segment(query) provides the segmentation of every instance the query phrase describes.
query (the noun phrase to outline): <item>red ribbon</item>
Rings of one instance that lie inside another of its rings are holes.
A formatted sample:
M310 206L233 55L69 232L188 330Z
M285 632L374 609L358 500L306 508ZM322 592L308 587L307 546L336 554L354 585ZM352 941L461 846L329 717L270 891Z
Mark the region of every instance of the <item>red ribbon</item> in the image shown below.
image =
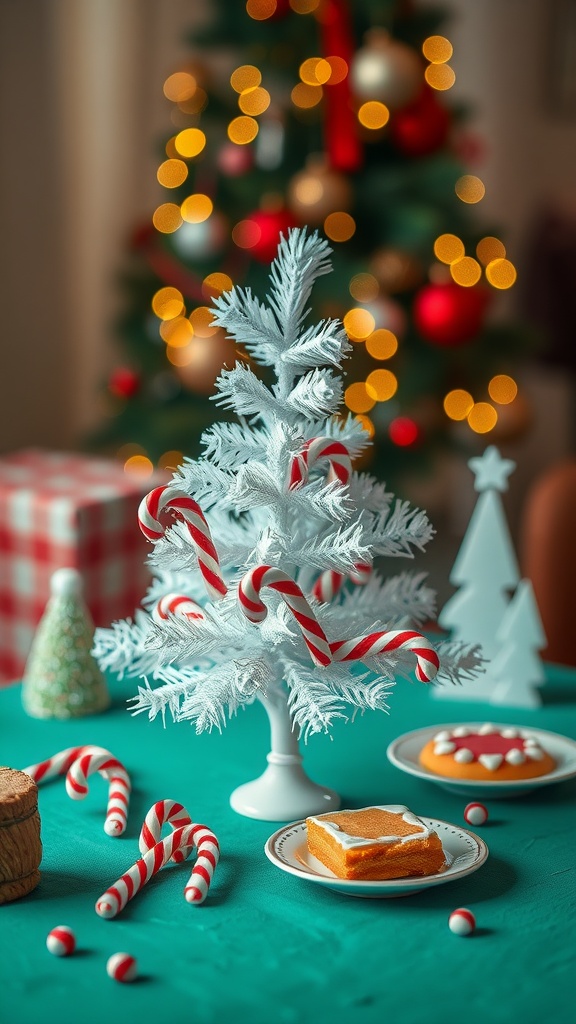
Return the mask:
M325 146L330 165L333 169L344 172L355 172L361 167L363 159L363 151L357 132L357 122L353 107L348 73L340 83L325 85ZM354 53L353 37L347 0L324 0L319 17L322 48L325 57L336 56L342 58L350 69Z

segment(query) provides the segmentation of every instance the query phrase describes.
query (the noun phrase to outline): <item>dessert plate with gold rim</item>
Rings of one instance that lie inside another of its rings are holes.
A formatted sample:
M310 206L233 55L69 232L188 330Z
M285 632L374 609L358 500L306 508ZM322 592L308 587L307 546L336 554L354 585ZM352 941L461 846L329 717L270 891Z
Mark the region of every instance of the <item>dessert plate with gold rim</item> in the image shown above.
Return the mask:
M339 878L308 852L305 820L295 822L279 829L267 841L264 848L266 856L278 868L301 879L324 886L345 895L368 898L391 898L413 894L434 886L461 879L477 870L488 858L488 849L484 841L473 833L444 821L421 817L422 822L437 832L441 840L447 862L443 871L428 876L381 880L353 880Z
M387 747L387 757L394 766L407 773L434 783L451 792L463 796L492 799L516 797L526 794L537 788L576 777L576 741L562 735L526 725L522 726L494 722L495 729L515 728L529 731L556 761L555 769L543 775L528 779L501 781L465 779L439 775L420 764L419 755L424 745L440 731L456 729L460 726L473 730L485 723L456 722L444 725L434 725L403 734Z

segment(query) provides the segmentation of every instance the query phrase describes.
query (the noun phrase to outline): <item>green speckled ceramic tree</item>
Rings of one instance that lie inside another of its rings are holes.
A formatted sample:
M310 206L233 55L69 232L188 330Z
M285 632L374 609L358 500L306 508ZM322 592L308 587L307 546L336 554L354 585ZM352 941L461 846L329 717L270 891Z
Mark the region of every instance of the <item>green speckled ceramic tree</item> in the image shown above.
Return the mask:
M22 693L24 708L32 717L65 719L93 714L105 710L110 702L105 680L91 653L94 629L89 612L83 600L81 578L76 569L64 568L54 573L51 580L51 596L37 631L25 670Z

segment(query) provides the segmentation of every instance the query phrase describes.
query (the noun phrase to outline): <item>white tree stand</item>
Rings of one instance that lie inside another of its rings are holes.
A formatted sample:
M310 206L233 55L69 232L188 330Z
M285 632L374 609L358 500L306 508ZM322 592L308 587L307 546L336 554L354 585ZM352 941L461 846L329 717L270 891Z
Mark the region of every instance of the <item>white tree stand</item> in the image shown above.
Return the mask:
M235 811L247 817L270 821L292 821L311 815L338 809L342 802L336 792L313 782L304 771L298 741L287 705L286 695L279 690L266 696L258 696L269 717L271 732L271 751L267 756L268 766L260 777L235 789L230 798L230 804Z

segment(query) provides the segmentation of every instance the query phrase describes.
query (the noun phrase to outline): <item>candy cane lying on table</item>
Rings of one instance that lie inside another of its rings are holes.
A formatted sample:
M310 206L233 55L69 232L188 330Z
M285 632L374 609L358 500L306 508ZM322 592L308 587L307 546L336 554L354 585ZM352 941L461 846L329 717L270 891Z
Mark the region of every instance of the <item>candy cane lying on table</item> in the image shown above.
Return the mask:
M322 667L334 662L361 660L396 650L410 650L416 657L416 677L423 682L430 682L438 672L439 666L438 656L432 644L418 632L406 630L388 631L376 631L347 640L329 643L321 626L297 584L289 575L274 567L264 565L252 570L243 577L239 585L238 595L241 610L250 621L257 623L263 621L267 614L267 610L260 597L262 587L267 586L279 592L294 615L299 625L305 642L315 663Z
M260 597L260 592L263 587L269 587L280 594L297 621L305 643L315 664L322 666L328 665L332 660L329 644L322 628L301 589L289 575L280 569L264 564L246 573L239 583L238 596L241 610L250 621L258 623L264 620L269 612Z
M158 486L142 499L139 507L138 518L140 529L149 541L156 543L164 536L165 530L159 519L160 514L165 511L170 512L178 519L184 522L191 538L198 558L198 564L207 590L211 598L222 599L227 592L218 557L207 521L198 503L184 492L170 485Z
M216 837L206 826L198 824L189 824L177 829L164 839L154 845L97 900L95 907L97 914L104 918L114 918L136 894L177 852L193 846L197 847L198 855L191 877L186 885L184 892L187 902L201 904L206 897L219 857L219 845Z
M163 824L169 824L173 830L192 823L192 819L182 804L171 800L163 800L155 803L147 813L141 831L139 839L139 848L142 855L155 846L160 841ZM183 848L178 848L173 854L171 859L175 862L180 862L186 859L192 849L191 846L187 851Z
M104 828L107 834L114 836L122 834L125 830L130 788L129 776L121 762L117 761L110 752L101 747L89 745L66 748L43 761L25 768L24 772L29 775L38 783L45 781L59 775L67 774L66 787L68 795L75 799L80 799L87 794L86 775L83 770L85 764L92 767L88 774L97 771L110 781L107 811ZM84 785L84 791L80 792L79 786ZM84 779L83 783L78 781L80 775ZM79 762L83 762L81 771Z
M120 835L125 831L126 825L131 785L129 776L123 764L107 751L103 750L96 752L92 750L81 754L71 765L66 776L66 790L69 797L76 800L84 799L88 792L88 777L98 771L109 781L110 785L104 830L109 835Z
M156 622L161 623L167 621L170 615L190 620L204 620L206 617L204 610L198 603L191 598L187 596L170 593L162 597L153 608L152 613L152 617Z

